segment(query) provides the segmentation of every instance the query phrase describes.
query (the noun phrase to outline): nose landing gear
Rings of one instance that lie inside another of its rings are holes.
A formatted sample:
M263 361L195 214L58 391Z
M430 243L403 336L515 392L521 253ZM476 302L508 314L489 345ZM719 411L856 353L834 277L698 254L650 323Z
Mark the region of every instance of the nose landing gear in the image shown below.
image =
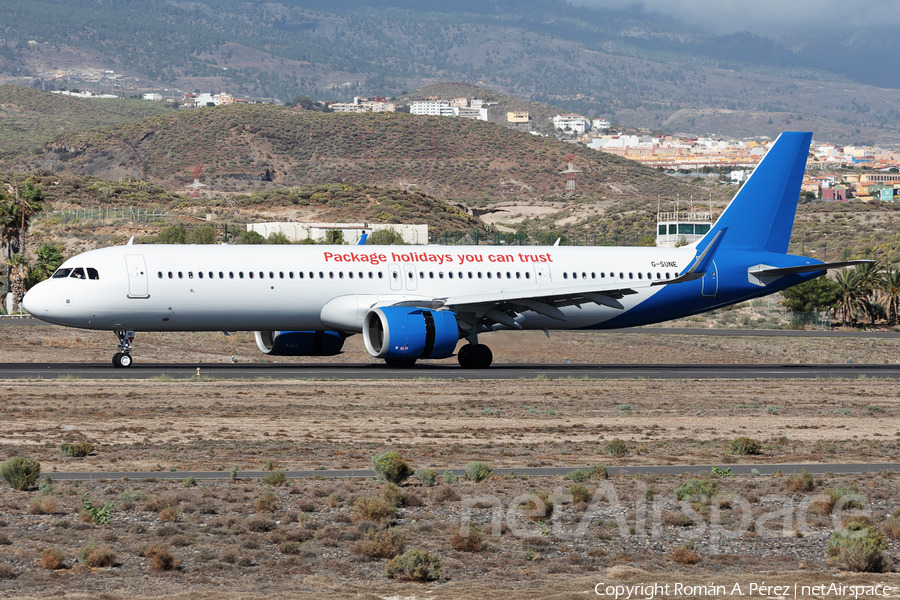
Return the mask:
M125 368L129 367L133 364L133 360L130 354L133 348L132 347L135 335L135 331L125 330L118 330L114 332L120 342L117 347L120 351L115 354L112 359L113 366L117 368Z

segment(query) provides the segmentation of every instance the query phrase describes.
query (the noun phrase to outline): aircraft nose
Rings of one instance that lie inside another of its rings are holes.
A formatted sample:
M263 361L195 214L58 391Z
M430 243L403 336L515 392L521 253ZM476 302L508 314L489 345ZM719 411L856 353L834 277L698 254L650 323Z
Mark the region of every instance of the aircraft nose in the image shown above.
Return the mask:
M38 284L26 293L22 302L25 309L31 315L39 318L48 314L50 308L48 295L45 286Z

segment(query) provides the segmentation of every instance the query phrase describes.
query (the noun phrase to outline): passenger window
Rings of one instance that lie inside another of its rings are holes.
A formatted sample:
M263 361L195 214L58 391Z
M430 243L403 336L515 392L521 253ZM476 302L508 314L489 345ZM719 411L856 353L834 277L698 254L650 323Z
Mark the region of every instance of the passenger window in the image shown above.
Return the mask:
M458 274L458 278L461 279L463 279L463 272L459 272Z
M420 279L424 279L424 272L419 272L419 277Z
M289 272L288 274L290 279L292 279L294 278L294 274L293 272ZM302 276L302 273L299 274Z
M516 272L516 277L517 279L521 279L521 272Z
M380 272L379 270L378 274L378 278L381 279L383 278L383 272Z
M477 276L479 280L480 279L482 278L482 274L481 272L477 272Z
M324 279L324 274L323 272L319 272L319 277L320 279Z
M178 277L179 279L183 279L183 272L178 272Z
M279 277L280 279L284 279L284 274L283 272L279 272Z
M492 278L492 274L491 272L487 272L487 278L490 279Z
M358 278L363 280L364 276L363 272L358 272Z
M587 277L586 273L582 272L582 279L587 279Z
M234 279L234 274L233 272L229 272L229 277L230 279Z
M270 279L274 279L274 275L273 272L269 272L269 274L268 274ZM282 279L283 277L283 272L282 274Z
M79 267L74 269L73 270L71 274L71 278L84 279L86 278L84 271L84 269Z
M670 279L670 274L671 273L667 272L665 273L665 277L667 280Z
M348 272L348 277L351 279L353 279L353 272Z
M453 279L453 274L452 272L448 272L448 278Z
M194 275L193 277L193 272L188 272L188 277L189 279L193 279Z
M642 279L642 273L639 272L638 275L638 279Z
M512 273L508 272L506 274L507 279L511 279L512 277L511 278L511 274Z
M438 275L439 279L443 279L444 277L444 276L443 272L439 272Z
M220 279L223 279L224 277L224 276L223 272L219 272L218 274Z
M254 279L254 272L248 272L248 275L250 279Z
M525 275L526 279L530 279L530 272L526 272Z
M429 272L429 278L434 279L434 272Z
M173 278L173 272L168 272L168 278L171 279Z
M342 279L344 278L344 276L343 272L339 272L339 278Z
M208 272L208 278L210 279L214 279L214 273L212 272Z
M397 272L394 272L392 273L393 279L398 279L398 275ZM410 278L412 275L413 274L410 274Z
M566 279L568 279L568 273L564 272L563 274L563 278Z
M373 272L370 271L369 273L368 271L368 275L369 279L372 279L373 277Z
M624 279L624 275L621 271L619 274L619 278L622 279Z
M633 273L629 273L629 279L634 279Z
M238 273L239 278L242 279L244 278L244 274L242 271Z
M309 277L310 279L314 279L314 272L309 272Z
M304 274L301 270L299 273L298 271L298 278L302 279L304 278Z
M158 272L158 278L161 279L163 278L163 274L160 270L160 272ZM55 278L55 275L54 276Z
M202 272L198 272L198 277L199 279L203 279L203 272L201 271Z

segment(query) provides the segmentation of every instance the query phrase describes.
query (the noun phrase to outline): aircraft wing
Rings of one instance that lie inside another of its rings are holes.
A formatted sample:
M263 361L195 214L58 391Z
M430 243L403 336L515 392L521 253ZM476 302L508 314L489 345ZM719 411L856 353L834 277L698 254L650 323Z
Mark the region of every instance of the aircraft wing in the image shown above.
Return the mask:
M550 287L538 290L520 291L500 291L495 293L455 296L444 298L437 298L430 302L410 301L398 303L432 308L449 308L463 317L474 317L480 325L490 329L492 324L497 323L516 329L522 329L520 313L531 311L564 322L569 322L568 318L559 308L592 303L622 310L624 306L619 300L628 295L636 294L638 289L651 287L651 280L629 282L627 286L620 283L582 285L562 287Z

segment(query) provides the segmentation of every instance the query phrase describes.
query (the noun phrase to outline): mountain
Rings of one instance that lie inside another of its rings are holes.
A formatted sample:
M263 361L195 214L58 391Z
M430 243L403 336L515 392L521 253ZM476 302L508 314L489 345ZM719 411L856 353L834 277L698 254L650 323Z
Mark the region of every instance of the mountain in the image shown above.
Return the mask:
M192 180L191 170L200 165L207 188L223 193L336 183L355 183L421 191L453 201L484 199L559 197L565 190L564 170L571 153L579 170L579 198L603 199L700 194L703 188L679 182L654 170L624 159L575 145L523 133L484 122L458 118L413 116L401 113L322 113L269 105L231 105L212 108L189 109L109 128L62 135L36 153L21 159L16 170L46 170L61 174L88 175L114 180L129 176L180 191Z
M629 125L702 134L775 136L787 121L805 120L836 142L889 142L900 130L900 74L882 67L900 57L900 43L876 24L862 30L840 29L838 34L798 32L792 39L778 40L745 33L713 36L676 20L641 12L638 6L599 11L573 6L559 0L464 0L443 5L397 0L314 2L307 0L268 2L237 0L200 0L193 2L117 0L77 3L60 0L8 0L4 4L4 42L0 43L0 80L25 82L38 87L92 87L130 93L143 90L227 91L238 96L286 101L300 94L316 99L346 100L355 95L396 95L444 80L465 82L586 114L599 114Z

